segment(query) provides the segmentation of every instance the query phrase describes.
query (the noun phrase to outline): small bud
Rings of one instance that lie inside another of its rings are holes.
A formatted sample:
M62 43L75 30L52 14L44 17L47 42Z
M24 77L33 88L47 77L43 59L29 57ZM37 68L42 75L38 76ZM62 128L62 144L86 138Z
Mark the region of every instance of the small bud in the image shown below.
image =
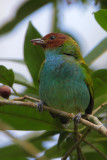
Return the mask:
M1 86L0 89L0 96L2 96L4 98L8 99L11 94L11 91L9 87L7 86Z

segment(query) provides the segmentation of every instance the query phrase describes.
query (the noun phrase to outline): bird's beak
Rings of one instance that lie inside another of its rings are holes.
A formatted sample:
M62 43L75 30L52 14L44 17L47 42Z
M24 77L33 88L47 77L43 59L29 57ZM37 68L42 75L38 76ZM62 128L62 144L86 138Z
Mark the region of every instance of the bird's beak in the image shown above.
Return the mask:
M33 44L34 45L45 45L45 40L44 40L40 38L36 38L38 39L34 39L30 40Z

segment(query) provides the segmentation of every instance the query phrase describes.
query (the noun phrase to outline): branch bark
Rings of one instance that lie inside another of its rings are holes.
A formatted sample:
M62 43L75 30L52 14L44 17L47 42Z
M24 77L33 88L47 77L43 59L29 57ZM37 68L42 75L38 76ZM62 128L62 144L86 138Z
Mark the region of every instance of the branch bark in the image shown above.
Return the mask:
M28 107L37 108L37 103L41 100L32 97L31 99L36 101L35 103L28 101L26 102L20 101L21 99L23 100L26 98L22 97L24 98L19 97L19 99L17 97L17 102L14 98L14 100L0 100L0 104L1 106L6 105L16 105ZM95 130L100 133L104 135L105 136L107 136L107 129L101 124L102 125L97 125L89 121L82 118L81 117L80 121L82 124L90 128L91 129ZM60 116L67 117L65 118L73 119L75 115L72 113L68 113L54 108L46 106L43 106L43 109L56 114Z

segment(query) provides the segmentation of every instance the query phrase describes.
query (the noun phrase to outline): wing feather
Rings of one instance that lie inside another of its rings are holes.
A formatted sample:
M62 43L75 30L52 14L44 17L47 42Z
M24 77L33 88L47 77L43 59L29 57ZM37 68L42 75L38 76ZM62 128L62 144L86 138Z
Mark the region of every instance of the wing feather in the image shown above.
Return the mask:
M87 63L81 63L82 69L83 67L84 76L84 80L88 88L90 95L90 101L88 106L86 110L85 109L85 114L91 114L93 109L94 103L94 93L93 82L91 76L90 71L87 65L85 64Z

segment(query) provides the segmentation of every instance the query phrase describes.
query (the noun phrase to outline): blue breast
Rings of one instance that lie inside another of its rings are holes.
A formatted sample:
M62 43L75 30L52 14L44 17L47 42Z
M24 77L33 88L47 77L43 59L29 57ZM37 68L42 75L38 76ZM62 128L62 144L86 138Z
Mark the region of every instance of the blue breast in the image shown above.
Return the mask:
M45 102L48 106L51 106L58 109L69 112L73 112L75 113L81 111L85 111L85 110L88 106L90 99L90 95L87 87L84 80L84 75L79 63L75 61L75 60L72 56L68 56L58 55L50 54L52 55L47 56L43 67L40 74L40 89L39 87L40 96L41 100Z

